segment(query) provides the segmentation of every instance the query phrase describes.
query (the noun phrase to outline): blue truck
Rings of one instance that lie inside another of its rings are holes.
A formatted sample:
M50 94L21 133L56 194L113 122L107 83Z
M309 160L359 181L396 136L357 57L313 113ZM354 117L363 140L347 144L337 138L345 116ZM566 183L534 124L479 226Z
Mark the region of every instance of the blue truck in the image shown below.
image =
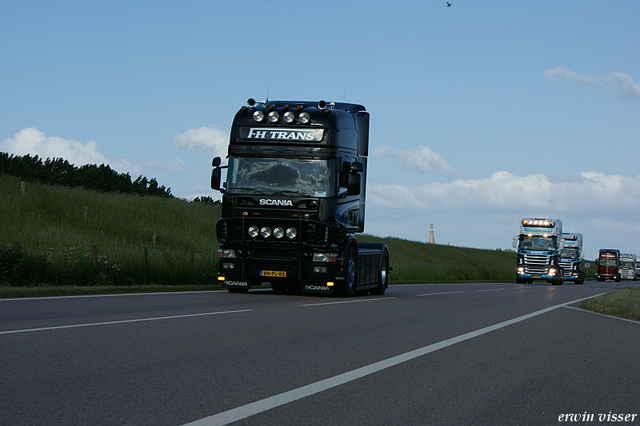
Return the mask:
M560 252L560 266L563 272L564 281L572 281L576 284L581 285L584 283L584 273L581 269L581 262L583 258L583 235L580 233L562 233L561 237L563 246Z
M563 271L560 265L560 251L562 247L562 221L557 219L537 218L525 218L520 220L520 232L513 240L513 247L517 249L516 282L520 284L531 283L535 280L541 280L556 285L562 285L564 281Z

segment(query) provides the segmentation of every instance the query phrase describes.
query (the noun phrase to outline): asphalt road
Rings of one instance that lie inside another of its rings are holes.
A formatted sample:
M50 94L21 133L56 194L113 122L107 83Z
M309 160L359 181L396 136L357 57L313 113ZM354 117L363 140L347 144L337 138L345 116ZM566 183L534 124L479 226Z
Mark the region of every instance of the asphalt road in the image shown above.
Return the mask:
M550 425L567 423L640 424L640 323L595 314L579 309L580 300L634 283L591 283L580 286L485 284L391 286L385 295L338 298L278 295L264 290L240 294L217 292L0 300L0 425L208 425L464 425Z

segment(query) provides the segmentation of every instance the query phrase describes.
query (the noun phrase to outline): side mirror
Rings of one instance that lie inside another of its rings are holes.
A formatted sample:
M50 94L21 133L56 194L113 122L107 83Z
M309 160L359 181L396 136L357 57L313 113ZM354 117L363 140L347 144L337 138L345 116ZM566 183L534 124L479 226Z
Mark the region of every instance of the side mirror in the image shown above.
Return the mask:
M221 163L221 158L219 157L214 157L212 161L212 167L219 167Z
M355 195L359 195L360 193L361 182L361 178L360 174L353 172L352 172L348 174L347 196L348 195L350 196Z
M219 167L215 167L212 171L211 180L211 189L221 191L220 183L221 179L221 170Z
M517 237L513 237L512 245L514 249L515 248L517 247Z
M364 166L362 163L358 162L352 162L351 165L350 169L352 172L356 172L358 173L363 172L364 168Z

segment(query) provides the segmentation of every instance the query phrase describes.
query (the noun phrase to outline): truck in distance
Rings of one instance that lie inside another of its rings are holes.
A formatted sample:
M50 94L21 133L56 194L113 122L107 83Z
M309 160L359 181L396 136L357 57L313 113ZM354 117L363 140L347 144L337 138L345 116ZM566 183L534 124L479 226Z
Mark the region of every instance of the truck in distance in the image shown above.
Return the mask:
M216 229L220 245L218 281L232 292L246 292L253 286L268 282L275 292L305 292L350 296L357 292L384 293L388 285L389 253L385 244L358 242L354 234L364 231L369 122L369 115L364 106L348 103L297 101L257 101L250 99L235 115L231 129L227 165L222 166L220 157L214 157L211 188L222 192L222 211ZM226 180L221 184L221 169L226 169Z
M620 251L617 249L600 249L598 258L596 261L597 266L596 277L597 281L613 280L617 282L621 282L621 277L619 269L620 263Z
M635 281L638 280L636 269L637 265L636 256L635 254L621 253L620 256L620 264L619 268L621 277L624 280L631 280Z
M560 251L560 259L559 264L563 272L564 281L574 281L574 283L580 285L584 283L584 273L581 269L581 263L583 256L583 237L581 233L562 233L562 248Z
M562 221L557 219L535 218L525 218L520 220L520 232L513 240L513 247L517 249L516 282L521 284L526 283L532 284L534 280L543 280L554 285L563 285L564 278L559 262L560 257L562 226Z

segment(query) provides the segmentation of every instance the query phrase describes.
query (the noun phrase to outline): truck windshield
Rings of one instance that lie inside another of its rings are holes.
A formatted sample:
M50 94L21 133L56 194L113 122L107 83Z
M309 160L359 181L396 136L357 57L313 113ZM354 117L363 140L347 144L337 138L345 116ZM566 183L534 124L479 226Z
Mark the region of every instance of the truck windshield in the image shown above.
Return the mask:
M291 195L317 197L330 197L335 196L336 187L335 182L335 160L321 160L278 158L263 158L230 156L228 176L227 191L236 194Z
M599 265L604 266L617 266L617 260L613 258L600 258L599 261Z
M522 236L519 242L519 249L523 250L527 250L548 251L555 250L557 247L556 241L557 237L553 236L544 238L545 237L534 237Z
M620 267L629 268L633 269L635 266L633 261L620 261Z
M565 248L561 250L560 254L561 258L575 259L579 258L579 249L575 248Z

